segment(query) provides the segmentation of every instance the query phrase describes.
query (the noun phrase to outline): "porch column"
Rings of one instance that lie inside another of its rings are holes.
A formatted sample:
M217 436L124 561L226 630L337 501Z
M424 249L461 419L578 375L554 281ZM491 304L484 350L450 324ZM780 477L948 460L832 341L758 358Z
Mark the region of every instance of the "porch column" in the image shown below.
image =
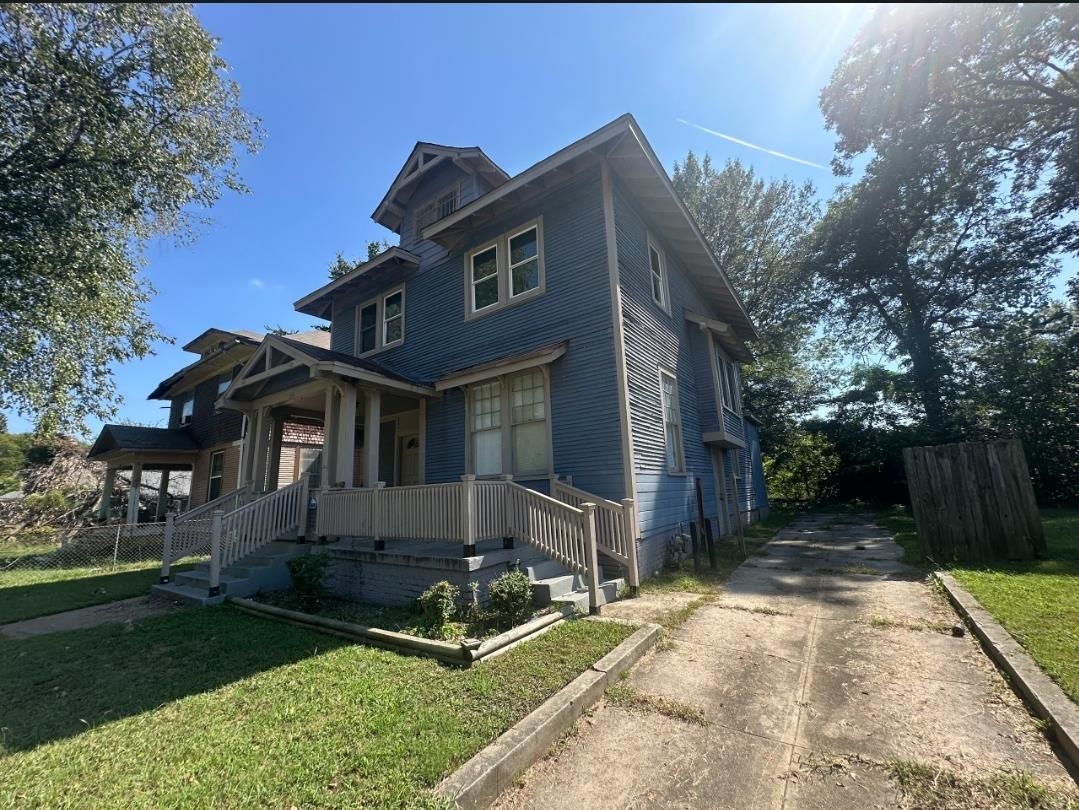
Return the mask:
M156 521L162 521L167 511L168 499L168 488L170 475L170 471L166 469L160 473L160 481L158 489L158 496L156 512Z
M116 468L109 466L106 470L103 487L102 497L99 504L97 516L99 520L107 521L110 512L111 500L115 485Z
M344 383L340 404L337 447L337 468L336 480L343 481L346 488L352 487L354 482L355 436L357 402L357 390L354 384Z
M365 406L364 433L364 487L376 487L379 476L379 446L381 414L381 393L377 388L364 388Z
M266 471L268 451L268 442L270 427L270 421L269 408L264 406L258 409L257 424L257 432L252 447L253 457L253 479L256 491L261 492L267 490L266 479Z
M283 439L283 431L285 420L284 416L277 415L272 418L272 425L269 446L269 472L267 484L267 491L276 490L278 486L280 467L281 450Z
M242 436L240 448L240 456L238 468L238 479L236 485L238 489L251 481L250 468L251 455L250 451L251 435L254 414L250 411L244 411L242 419Z
M137 523L138 516L139 496L141 484L141 480L142 466L141 462L134 462L132 469L131 478L128 496L127 523L132 524Z
M337 413L338 407L336 393L334 387L331 383L326 390L324 417L324 435L322 461L322 488L326 489L331 487L334 482L336 473L336 457L338 424Z

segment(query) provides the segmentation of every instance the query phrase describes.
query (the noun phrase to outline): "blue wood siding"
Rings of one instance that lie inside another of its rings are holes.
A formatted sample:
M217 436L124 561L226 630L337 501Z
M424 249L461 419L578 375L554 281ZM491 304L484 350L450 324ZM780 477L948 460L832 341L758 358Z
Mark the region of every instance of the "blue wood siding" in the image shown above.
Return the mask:
M638 508L643 539L642 554L650 561L646 569L654 569L653 561L661 558L667 538L696 518L694 479L700 477L707 515L718 528L718 514L711 450L700 440L703 431L716 424L714 392L706 345L697 325L685 322L685 308L715 318L715 312L662 240L661 229L651 228L652 238L663 248L667 271L671 316L653 302L647 250L648 225L637 207L617 185L615 190L615 211L625 333L626 355L637 484ZM687 475L673 475L667 472L658 376L660 366L676 371L677 377Z
M744 421L742 416L724 407L723 412L724 422L727 434L738 439L744 440L744 431L743 427Z
M405 285L405 343L373 356L380 363L414 377L432 381L464 368L568 340L568 351L551 366L551 418L554 470L559 475L572 475L575 484L606 498L621 499L624 493L609 284L599 175L597 170L473 234L459 249L437 261L425 261ZM542 215L545 291L539 297L466 322L464 256L469 248ZM466 431L464 400L461 392L451 391L427 404L426 480L430 483L457 479L464 471ZM334 330L347 331L350 348L355 304L350 315L335 320Z

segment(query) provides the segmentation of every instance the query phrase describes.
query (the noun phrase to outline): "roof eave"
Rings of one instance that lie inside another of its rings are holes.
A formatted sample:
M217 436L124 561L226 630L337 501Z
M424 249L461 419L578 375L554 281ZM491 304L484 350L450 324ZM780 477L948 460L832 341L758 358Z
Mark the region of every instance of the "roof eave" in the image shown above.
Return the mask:
M332 312L332 297L343 289L363 279L364 275L393 260L406 267L418 267L421 258L401 248L394 246L384 251L374 258L358 266L340 277L329 282L313 292L294 302L294 309L299 312L328 320Z

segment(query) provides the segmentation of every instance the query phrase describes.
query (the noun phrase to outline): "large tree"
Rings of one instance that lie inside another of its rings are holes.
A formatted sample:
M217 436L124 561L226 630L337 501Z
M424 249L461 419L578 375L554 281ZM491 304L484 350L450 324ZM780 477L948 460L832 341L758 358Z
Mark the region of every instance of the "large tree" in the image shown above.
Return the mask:
M823 299L851 348L873 348L898 363L908 375L931 438L941 441L957 435L957 370L970 349L973 335L999 333L1013 318L1037 309L1046 299L1048 282L1058 267L1051 257L1057 245L1052 224L1030 215L1020 201L1001 188L1004 180L993 161L976 151L939 144L936 139L908 133L890 144L882 144L859 182L837 192L818 232L809 264L820 280Z
M816 320L814 312L814 279L804 260L808 239L820 215L816 192L809 182L799 184L787 179L768 181L737 160L729 161L720 169L714 168L709 154L700 159L690 150L684 161L674 166L673 185L697 221L705 237L762 335L752 346L756 360L745 369L745 406L762 420L762 446L771 453L792 439L795 422L811 409L819 387L807 358Z
M1037 214L1050 217L1079 209L1079 5L1073 4L997 4L880 5L859 31L820 97L827 124L838 133L837 166L849 170L851 156L880 151L905 133L917 131L934 138L936 143L970 147L1008 171L1016 192L1035 196ZM1070 235L1072 247L1079 247L1079 230L1073 217L1056 223Z
M83 429L86 417L106 418L116 410L112 364L146 355L159 335L145 309L153 290L138 275L146 240L163 235L189 237L200 212L213 205L225 190L244 190L237 169L237 151L257 149L261 136L257 122L241 109L237 85L226 78L227 66L217 52L217 41L200 26L190 6L167 4L1 4L0 13L0 305L0 405L33 417L42 431Z

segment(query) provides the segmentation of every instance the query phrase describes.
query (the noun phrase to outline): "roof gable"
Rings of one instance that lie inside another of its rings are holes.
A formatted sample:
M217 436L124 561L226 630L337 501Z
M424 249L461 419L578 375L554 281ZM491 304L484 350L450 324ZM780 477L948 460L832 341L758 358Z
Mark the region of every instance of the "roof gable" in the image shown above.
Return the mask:
M452 147L418 141L380 203L372 215L373 219L395 233L400 234L406 208L421 180L431 169L450 161L467 172L482 175L489 185L496 187L509 179L509 175L489 158L479 147Z

